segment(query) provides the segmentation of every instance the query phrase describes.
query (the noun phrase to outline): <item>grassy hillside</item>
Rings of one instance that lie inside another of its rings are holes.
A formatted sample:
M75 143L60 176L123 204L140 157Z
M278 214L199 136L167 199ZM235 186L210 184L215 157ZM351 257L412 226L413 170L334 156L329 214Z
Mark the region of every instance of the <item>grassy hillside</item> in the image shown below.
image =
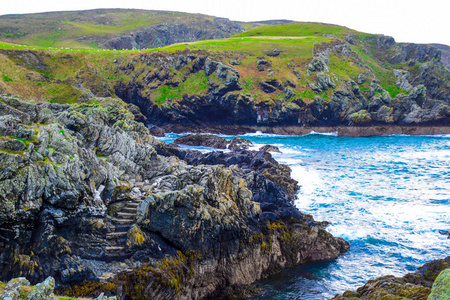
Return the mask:
M136 37L136 32L146 30L155 26L163 26L167 24L174 24L183 25L199 34L193 35L191 40L197 40L203 38L210 38L210 36L226 37L244 30L237 24L227 20L198 14L192 14L176 12L137 10L113 9L95 9L97 10L66 12L56 12L20 15L8 15L0 16L0 39L9 42L31 46L46 47L90 49L108 48L107 41L121 37Z
M264 105L268 107L285 107L289 110L303 110L302 105L345 101L347 94L356 97L368 105L386 104L397 95L410 95L413 85L428 84L433 86L427 93L430 98L448 101L450 76L443 66L437 62L437 52L424 46L396 44L392 38L358 32L344 27L317 23L286 23L255 28L229 38L180 43L160 48L141 51L110 51L98 50L50 49L30 50L25 47L4 43L0 45L0 83L0 93L17 95L24 99L44 102L73 103L87 101L94 97L116 96L118 87L128 87L136 99L144 99L160 107L176 107L184 97L203 97L223 88L226 82L215 73L207 75L204 70L194 72L196 59L201 57L220 62L238 72L239 87L231 93L237 97L251 98L255 105ZM324 65L315 71L314 62ZM342 113L348 114L352 110L344 109ZM423 74L430 78L427 84ZM403 79L397 74L405 74Z

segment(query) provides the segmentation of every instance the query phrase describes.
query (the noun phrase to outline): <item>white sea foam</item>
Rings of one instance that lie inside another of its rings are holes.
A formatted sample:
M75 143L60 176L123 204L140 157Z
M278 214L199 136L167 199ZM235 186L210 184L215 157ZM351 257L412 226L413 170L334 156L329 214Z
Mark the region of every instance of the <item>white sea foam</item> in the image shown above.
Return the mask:
M332 136L336 136L336 137L338 136L338 132L337 131L333 132L321 132L311 131L308 135L319 135Z

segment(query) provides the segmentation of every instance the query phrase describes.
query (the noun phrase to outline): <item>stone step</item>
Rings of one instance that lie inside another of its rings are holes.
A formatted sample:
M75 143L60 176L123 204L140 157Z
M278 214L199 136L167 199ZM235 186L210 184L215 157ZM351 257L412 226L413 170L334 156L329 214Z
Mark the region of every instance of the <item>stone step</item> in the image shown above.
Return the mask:
M123 246L109 246L105 248L106 250L106 251L110 252L114 252L125 251L125 247Z
M117 212L119 213L117 213L118 217L120 217L124 219L134 219L135 215L135 213Z
M114 239L124 237L127 235L127 232L114 232L110 233L107 233L106 238L109 239Z
M135 207L139 206L140 202L128 202L127 205L129 207Z
M130 224L134 223L134 220L132 219L115 218L114 218L111 220L115 223L122 225L126 224Z
M137 211L137 207L124 207L122 210L122 212L126 212L135 213Z
M132 225L130 224L118 224L114 226L115 228L114 232L126 232L130 229Z

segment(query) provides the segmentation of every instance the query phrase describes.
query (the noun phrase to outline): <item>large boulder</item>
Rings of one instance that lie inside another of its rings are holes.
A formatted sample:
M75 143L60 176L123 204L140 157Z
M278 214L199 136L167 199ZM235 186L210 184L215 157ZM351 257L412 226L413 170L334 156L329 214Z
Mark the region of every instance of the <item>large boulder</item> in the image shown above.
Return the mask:
M41 283L36 285L33 291L28 295L27 299L32 300L49 300L53 298L53 293L55 286L55 281L53 277L48 277L46 280Z
M430 296L429 294L428 300L450 300L450 268L443 270L438 276L434 282L432 288Z

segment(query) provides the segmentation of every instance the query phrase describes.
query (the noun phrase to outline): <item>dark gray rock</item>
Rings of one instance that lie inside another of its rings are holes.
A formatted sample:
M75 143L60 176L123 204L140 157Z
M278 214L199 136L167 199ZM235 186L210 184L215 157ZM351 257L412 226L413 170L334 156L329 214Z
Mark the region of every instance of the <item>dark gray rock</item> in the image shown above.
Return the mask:
M378 37L377 35L376 41L378 48L383 49L387 49L395 44L395 42L394 38L389 36L379 35Z
M0 149L2 149L12 151L23 151L26 149L26 145L21 141L20 140L12 139L13 140L1 141L0 144Z
M283 90L283 87L281 83L276 79L270 79L272 80L261 81L260 84L261 89L266 93L270 93L274 92L278 89L279 90Z
M281 50L277 49L272 49L274 50L267 50L265 51L266 55L272 57L276 57L280 55L281 54Z
M271 145L266 145L259 148L260 151L273 152L282 153L279 149L278 147Z
M317 76L317 82L315 83L309 83L309 86L314 92L319 93L320 93L327 90L331 88L335 88L336 86L334 82L333 82L328 74L320 73L318 73Z
M181 144L193 146L199 146L210 147L218 149L226 149L227 147L228 142L225 138L214 135L202 134L191 134L175 139L174 143L177 144Z
M318 57L314 57L308 66L308 69L313 72L328 72L329 69L325 62L322 58Z
M248 149L253 146L253 143L250 141L239 137L235 137L228 145L228 149L233 150Z

